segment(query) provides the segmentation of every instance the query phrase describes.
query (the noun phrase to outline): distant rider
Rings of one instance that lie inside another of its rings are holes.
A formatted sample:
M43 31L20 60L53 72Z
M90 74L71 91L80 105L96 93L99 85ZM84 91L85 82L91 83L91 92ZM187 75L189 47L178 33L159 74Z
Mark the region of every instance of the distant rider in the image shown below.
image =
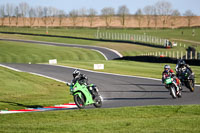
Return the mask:
M180 59L177 64L175 69L176 71L177 76L180 75L182 75L180 74L188 69L190 72L190 74L193 74L191 67L187 64L185 62L183 59Z
M176 82L180 89L181 89L180 80L176 77L174 72L170 67L169 65L165 65L164 68L164 70L162 74L162 80L163 84L165 79L167 79L165 78L169 76L173 78L175 80L173 81L177 81Z

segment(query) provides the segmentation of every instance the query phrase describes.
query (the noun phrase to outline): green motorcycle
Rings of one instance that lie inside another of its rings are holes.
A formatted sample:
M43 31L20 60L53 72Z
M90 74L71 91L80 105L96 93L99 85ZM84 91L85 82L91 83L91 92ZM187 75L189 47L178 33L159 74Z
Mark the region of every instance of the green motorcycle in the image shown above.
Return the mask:
M80 84L78 81L74 84L66 84L70 86L70 92L72 96L73 94L75 104L76 104L79 109L81 109L85 108L85 106L93 104L96 108L100 108L102 106L102 102L103 100L101 96L99 95L97 86L93 84L88 85L84 84Z
M177 97L181 97L182 96L181 91L179 87L175 82L174 79L169 76L167 77L166 77L164 81L166 89L167 88L170 92L170 96L171 94L172 98L176 99Z

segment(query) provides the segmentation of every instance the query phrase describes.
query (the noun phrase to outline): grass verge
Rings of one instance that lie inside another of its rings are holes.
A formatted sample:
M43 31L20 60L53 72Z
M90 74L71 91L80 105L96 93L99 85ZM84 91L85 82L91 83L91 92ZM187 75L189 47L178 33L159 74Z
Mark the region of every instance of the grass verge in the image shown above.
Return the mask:
M0 116L0 132L13 132L30 133L35 132L50 133L71 133L69 132L78 133L78 132L85 133L100 133L139 132L162 132L200 132L199 122L200 124L200 105L190 105L186 106L156 106L134 107L129 107L106 109L71 110L42 112L36 112L17 114L6 114ZM46 106L64 103L71 101L72 99L66 86L62 83L41 77L21 72L17 72L4 68L0 67L0 78L5 80L0 80L0 109L8 108L9 109L19 109L36 106Z
M13 71L5 68L0 67L0 80L1 78L0 82L0 110L10 109L8 110L36 107L46 106L65 103L70 103L68 102L73 100L72 99L69 95L69 93L68 89L65 84L57 82L56 81L41 77L26 73Z
M156 52L165 54L167 51L169 56L169 52L173 52L179 51L180 54L181 50L184 54L185 52L187 47L185 48L182 46L181 48L180 46L172 48L173 49L156 48L148 46L136 45L138 44L130 43L124 43L108 42L96 41L77 39L65 38L47 37L35 36L31 36L25 35L27 36L21 35L17 35L1 34L0 32L0 36L3 38L15 39L32 40L40 41L53 42L63 43L74 44L88 45L99 46L113 49L119 52L124 56L135 56L148 53L154 52L154 53ZM200 50L200 49L198 49L196 50ZM172 57L172 54L171 55Z
M95 38L95 34L98 32L102 32L121 33L133 34L148 35L162 38L173 39L182 39L187 40L200 41L200 28L190 28L170 29L144 29L124 28L62 28L54 28L49 27L48 30L48 34L53 35L60 35L77 37L94 38ZM27 33L42 34L46 34L46 27L36 27L32 28L24 27L0 27L0 31L5 32L14 32Z
M184 133L193 132L200 132L199 124L200 122L200 105L190 105L188 106L157 106L135 107L128 107L108 109L96 109L80 110L62 111L40 112L31 113L17 114L2 115L0 118L1 123L0 126L0 132L22 132L27 133L31 132L54 133L54 132L58 133L79 133L77 132L86 133L119 133L124 132L128 133L137 132L141 132L145 133L147 132L151 133L160 132L160 133L167 132L186 132Z
M67 60L73 60L77 61L82 60L104 60L104 58L100 53L93 51L81 48L60 47L54 46L42 45L18 42L0 41L0 62L13 63L30 63L28 62L35 63L41 63L48 62L50 58L51 59L57 59L58 61Z

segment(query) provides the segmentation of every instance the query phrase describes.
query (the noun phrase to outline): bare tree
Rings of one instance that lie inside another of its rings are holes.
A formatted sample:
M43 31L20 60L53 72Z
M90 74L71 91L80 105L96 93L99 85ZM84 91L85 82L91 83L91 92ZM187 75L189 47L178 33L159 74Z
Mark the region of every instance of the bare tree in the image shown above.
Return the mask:
M155 26L156 30L157 28L158 18L158 14L157 10L155 6L153 6L153 18Z
M19 7L17 5L14 10L15 21L15 25L18 26L19 20L20 15L21 16L19 12Z
M52 26L54 24L56 17L57 15L58 17L58 9L57 9L53 7L48 7L48 15Z
M83 8L79 9L78 13L79 11L79 16L81 20L82 26L83 27L85 20L86 15L87 13L87 9L86 8Z
M102 16L105 21L106 25L106 27L109 27L112 21L113 17L115 13L114 8L110 7L106 7L101 10Z
M181 16L180 12L177 10L173 10L171 16L171 20L170 18L171 22L171 25L172 29L174 25L175 27L175 23L178 17Z
M13 5L8 3L6 5L6 15L8 19L9 23L9 26L11 26L12 19L14 11Z
M25 27L26 24L26 19L29 9L29 5L27 3L23 2L19 4L19 6L22 18L23 18L23 23Z
M77 25L77 21L79 14L78 15L78 10L73 10L69 12L69 16L71 20L74 27Z
M43 10L43 15L42 19L45 25L46 26L50 24L49 10L49 8L48 7L44 7Z
M91 8L88 10L88 17L90 25L91 28L93 25L94 18L96 17L97 13L97 11L95 9Z
M43 18L44 12L42 11L44 11L42 7L41 6L37 6L39 7L36 7L35 11L36 9L36 16L38 25L40 26L39 22L41 22L39 21Z
M36 9L32 8L29 10L29 18L30 26L32 27L34 25L36 18Z
M6 6L2 5L0 7L0 14L1 22L1 26L4 26L5 16L5 7Z
M63 21L66 16L66 14L64 10L60 10L58 11L59 25L61 26Z
M160 1L156 3L155 6L157 14L158 15L162 18L161 19L163 26L164 27L167 22L167 21L169 18L172 12L172 7L171 3L170 3L166 1Z
M191 22L194 17L195 16L197 16L190 10L188 10L182 15L186 16L188 23L188 27L192 26L191 25Z
M124 4L122 7L121 5L118 9L118 13L120 20L121 23L123 27L125 26L127 17L129 14L129 10Z
M143 18L143 14L141 9L138 9L135 14L135 18L137 19L139 27L141 27L141 22Z
M147 5L149 6L145 6L143 10L144 14L146 15L147 21L147 27L151 26L150 25L151 20L154 13L154 6Z

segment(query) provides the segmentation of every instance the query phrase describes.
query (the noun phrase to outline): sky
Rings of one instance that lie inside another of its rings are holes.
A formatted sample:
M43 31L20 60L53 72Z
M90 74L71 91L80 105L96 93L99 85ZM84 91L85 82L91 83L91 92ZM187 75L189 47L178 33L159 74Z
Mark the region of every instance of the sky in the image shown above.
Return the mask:
M29 4L29 5L33 7L39 6L46 7L44 6L49 7L49 6L64 10L67 14L68 12L74 9L76 9L87 8L85 9L94 8L99 14L101 13L101 9L105 7L111 7L115 9L116 12L120 6L125 5L128 7L131 14L134 14L139 8L142 9L146 6L149 5L153 5L157 2L162 0L0 0L0 5L4 5L4 4L8 3L12 4L17 5L22 2L25 2ZM200 16L200 0L163 0L169 2L172 4L172 9L176 9L180 11L181 15L182 14L187 10L190 10L195 14L199 16Z

